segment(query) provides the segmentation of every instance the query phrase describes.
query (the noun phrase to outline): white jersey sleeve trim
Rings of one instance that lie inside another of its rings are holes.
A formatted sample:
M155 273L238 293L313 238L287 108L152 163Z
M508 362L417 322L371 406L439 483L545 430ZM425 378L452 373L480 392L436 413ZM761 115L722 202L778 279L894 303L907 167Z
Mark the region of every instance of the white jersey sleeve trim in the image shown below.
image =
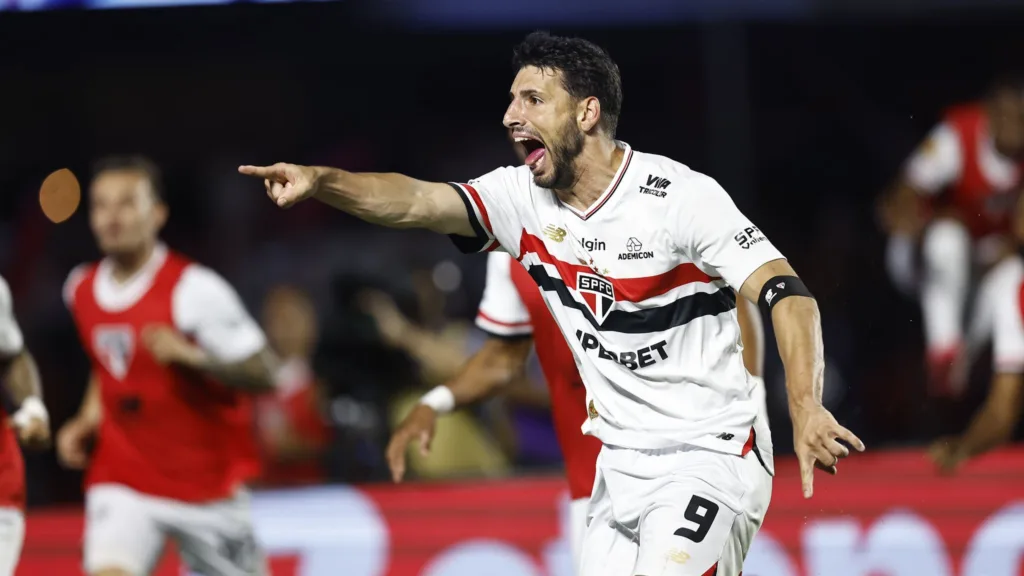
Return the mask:
M511 275L511 266L520 265L507 254L500 251L489 254L488 258L485 289L478 310L475 324L482 330L496 336L509 337L531 335L533 330L530 315L519 294Z
M949 124L943 122L936 126L908 160L905 169L905 178L908 183L924 195L936 195L960 177L963 161L963 152L959 136Z
M200 347L220 362L236 362L247 359L265 348L267 343L264 333L245 308L239 296L230 284L214 271L201 265L192 264L184 270L172 294L172 310L175 326L179 331L193 338Z
M0 357L13 357L22 351L24 344L23 335L14 315L12 294L6 281L0 276Z

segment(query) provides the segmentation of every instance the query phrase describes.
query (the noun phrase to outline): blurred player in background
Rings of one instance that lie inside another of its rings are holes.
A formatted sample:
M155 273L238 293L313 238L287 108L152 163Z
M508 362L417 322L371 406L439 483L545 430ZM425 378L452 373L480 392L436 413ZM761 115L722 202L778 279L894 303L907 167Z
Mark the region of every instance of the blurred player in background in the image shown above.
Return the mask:
M1018 251L1004 259L983 278L979 289L973 321L990 330L985 336L991 337L993 348L993 375L987 398L964 433L958 437L944 438L933 444L930 455L943 472L952 472L966 460L998 446L1011 439L1024 410L1024 251L1024 196L1017 201L1012 227L1017 243ZM970 361L980 342L972 329L972 341L955 372L959 378L965 378Z
M92 366L91 378L80 411L58 433L58 453L65 466L87 468L84 567L91 576L138 576L148 574L160 558L167 538L175 539L183 560L195 573L220 576L264 575L264 561L254 539L243 483L259 471L251 393L272 390L274 362L262 331L245 309L234 289L216 273L168 249L157 237L169 214L161 196L158 169L142 158L113 158L100 164L90 188L90 225L105 259L74 269L65 286L65 298Z
M447 385L439 386L427 394L396 430L388 447L388 461L395 481L401 481L404 475L406 449L410 442L416 442L424 453L429 450L438 416L483 399L509 385L526 370L530 349L535 349L550 392L552 415L564 459L570 494L570 538L574 560L578 565L586 523L587 506L593 489L597 457L602 444L597 439L581 433L580 424L587 419L586 391L572 354L549 311L537 286L524 267L506 253L494 252L489 255L485 288L476 319L477 326L489 335L487 342L466 364L461 373ZM744 362L749 372L760 381L763 363L763 330L758 309L743 300L738 307L744 350Z
M909 160L893 191L883 198L882 222L890 235L886 259L891 278L902 291L920 295L923 315L930 391L935 396L958 394L951 384L950 367L963 348L963 325L974 265L989 267L1006 253L1013 240L1008 237L1010 213L1021 186L1024 166L1024 78L1008 78L995 83L984 101L951 108Z
M318 327L315 309L308 295L296 287L278 285L265 297L262 313L263 326L272 349L281 362L275 374L276 388L275 393L259 396L256 404L263 462L263 467L259 482L263 485L281 487L325 482L324 458L331 438L331 430L326 420L323 394L313 368L313 356L318 336Z
M42 401L40 379L33 357L25 347L23 336L14 315L10 288L0 276L0 382L9 399L18 409L9 420L0 426L0 507L0 576L13 576L19 558L24 537L25 473L18 442L29 448L44 448L49 445L50 433L48 413Z

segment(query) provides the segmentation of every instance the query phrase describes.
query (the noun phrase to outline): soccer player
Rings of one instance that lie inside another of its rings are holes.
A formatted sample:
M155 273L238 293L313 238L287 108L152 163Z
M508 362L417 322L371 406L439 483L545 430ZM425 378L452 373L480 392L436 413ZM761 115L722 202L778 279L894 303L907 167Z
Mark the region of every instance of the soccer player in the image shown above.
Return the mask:
M142 158L115 158L101 163L90 186L90 225L105 259L74 269L65 286L65 298L92 366L91 378L80 411L58 433L58 452L65 466L87 469L84 568L92 576L141 576L149 573L160 558L167 537L175 540L184 562L196 573L220 576L264 575L264 560L255 543L243 483L258 472L251 393L272 389L274 363L261 330L245 309L234 289L216 273L169 249L157 239L168 213L161 194L157 167ZM95 436L95 451L89 454L89 441Z
M594 483L596 461L601 445L595 437L580 434L579 423L586 419L586 391L571 352L549 311L537 286L523 267L505 252L491 252L489 256L484 294L476 318L477 326L490 335L484 345L467 363L457 378L430 391L397 428L387 449L389 465L396 483L404 477L406 445L418 440L421 450L427 451L433 436L437 416L487 397L511 383L526 370L530 348L535 349L550 392L552 415L564 459L570 494L570 538L574 559L578 564L586 522L587 507ZM757 308L742 300L737 307L744 349L744 362L751 375L760 380L763 361L760 323ZM771 453L764 453L764 458L772 458Z
M993 348L993 376L986 401L972 420L968 428L961 436L941 439L931 446L930 455L943 472L953 472L965 461L1010 440L1024 410L1024 311L1024 256L1019 252L1005 258L984 277L980 285L975 315L984 317L982 324L990 330L986 335L991 337ZM1024 246L1024 198L1018 200L1013 226L1018 245ZM968 365L963 365L959 371L964 378ZM972 358L966 357L958 360L968 364ZM972 350L973 346L968 346L968 355Z
M0 522L6 527L0 534L0 576L12 576L19 560L24 536L25 474L23 461L18 442L29 448L45 448L50 442L49 416L42 399L40 379L33 357L24 345L24 339L14 315L10 289L5 280L0 276L0 380L11 401L20 407L0 429L0 504Z
M602 49L586 41L537 33L529 35L514 53L515 76L503 122L526 153L524 166L500 168L466 184L429 183L397 174L359 174L336 169L285 164L240 167L240 173L262 178L270 198L284 208L310 196L371 222L394 227L420 227L447 234L466 252L502 249L526 266L571 349L587 391L587 416L582 429L602 441L579 573L636 576L659 574L736 576L770 501L771 475L752 449L769 438L759 419L754 384L742 363L735 290L771 316L786 373L790 408L805 497L812 496L815 465L835 474L838 461L850 453L840 440L863 450L860 440L837 422L821 403L823 356L819 313L814 299L782 255L738 209L717 182L667 158L639 152L614 138L622 97L618 67Z
M887 266L894 283L905 292L919 294L923 314L930 392L938 397L958 394L951 378L951 366L964 347L963 320L972 281L972 266L989 267L998 260L1012 243L1009 224L1013 206L1024 178L1024 79L1008 78L995 83L985 100L951 108L907 162L902 176L883 204L883 221L890 235L887 251Z

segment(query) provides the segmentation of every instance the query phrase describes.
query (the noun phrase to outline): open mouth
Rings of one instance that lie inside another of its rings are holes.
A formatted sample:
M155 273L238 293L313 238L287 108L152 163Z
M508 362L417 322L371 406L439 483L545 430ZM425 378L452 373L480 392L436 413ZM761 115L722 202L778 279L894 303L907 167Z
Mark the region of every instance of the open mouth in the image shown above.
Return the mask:
M518 134L513 136L516 144L522 147L525 156L524 163L532 169L535 169L539 167L546 154L546 147L542 141L529 135L522 134Z

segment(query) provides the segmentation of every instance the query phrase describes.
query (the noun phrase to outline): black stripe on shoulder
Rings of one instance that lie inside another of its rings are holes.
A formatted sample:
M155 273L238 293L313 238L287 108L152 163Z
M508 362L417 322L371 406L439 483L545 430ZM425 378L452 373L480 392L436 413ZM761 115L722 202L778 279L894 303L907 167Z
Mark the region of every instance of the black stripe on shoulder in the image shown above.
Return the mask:
M612 310L602 324L598 322L588 307L574 298L570 290L561 279L551 277L543 266L533 264L527 271L542 290L555 292L563 306L580 310L596 331L627 333L632 334L644 334L663 331L686 324L700 317L717 315L736 308L736 294L730 289L720 289L712 293L699 292L676 300L663 306L635 311Z
M470 224L476 236L472 237L464 236L453 234L447 236L460 251L465 254L477 253L482 251L491 243L491 238L479 219L472 200L461 186L452 183L448 183L459 195L465 206Z

